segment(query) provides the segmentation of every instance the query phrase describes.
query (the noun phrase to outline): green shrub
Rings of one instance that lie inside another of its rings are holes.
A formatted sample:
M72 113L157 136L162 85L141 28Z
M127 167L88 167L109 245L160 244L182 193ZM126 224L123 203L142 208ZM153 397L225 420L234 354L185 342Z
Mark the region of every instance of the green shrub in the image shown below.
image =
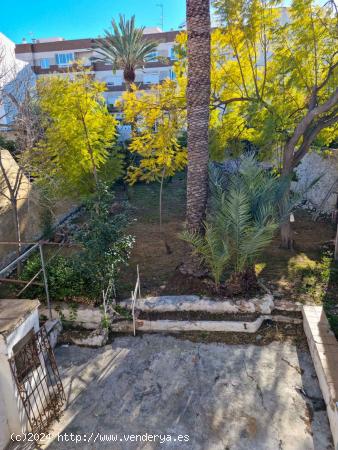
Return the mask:
M121 266L126 265L135 239L125 232L129 219L124 207L117 212L112 211L114 195L105 184L101 184L96 193L85 204L87 218L86 222L74 237L75 241L81 245L80 251L67 257L60 255L51 258L52 254L46 257L46 266L50 296L52 300L71 299L75 297L83 297L93 299L97 302L101 302L102 291L106 288L111 280L116 281ZM40 254L34 254L26 263L22 275L23 280L30 280L41 268ZM25 296L45 298L44 286L32 286L27 289ZM37 280L43 282L42 273Z
M212 169L210 174L212 191L211 202L211 207L205 223L205 231L204 235L186 232L181 237L192 245L195 253L209 270L217 288L225 276L225 268L232 273L228 283L233 291L241 292L257 287L254 266L260 254L272 240L281 219L281 204L287 184L284 179L269 173L260 166L252 155L242 156L238 171L226 177L216 169ZM287 205L283 205L285 211Z
M78 295L83 291L83 281L80 277L76 266L73 259L58 255L53 258L46 266L50 298L56 300L61 300ZM21 279L29 281L41 268L40 254L34 254L26 263L22 272ZM26 294L32 297L45 298L45 290L43 286L32 286L27 289ZM43 282L42 272L36 281Z

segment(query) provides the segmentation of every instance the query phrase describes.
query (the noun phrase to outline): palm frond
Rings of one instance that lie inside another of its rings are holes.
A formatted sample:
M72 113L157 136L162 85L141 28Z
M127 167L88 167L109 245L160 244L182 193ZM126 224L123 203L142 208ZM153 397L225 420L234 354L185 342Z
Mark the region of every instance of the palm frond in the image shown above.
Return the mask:
M143 66L147 56L157 48L158 42L146 39L143 33L145 27L137 28L135 25L135 16L132 16L130 20L126 20L124 15L120 15L118 24L113 18L111 23L113 32L106 29L104 38L95 40L94 47L98 56L92 58L93 61L109 62L113 65L114 69L122 69L126 68L134 70Z
M221 278L230 256L227 244L218 233L218 230L211 225L205 224L205 234L201 235L196 233L192 233L185 231L181 234L181 238L192 245L194 254L200 257L201 260L210 271L217 286L220 284Z

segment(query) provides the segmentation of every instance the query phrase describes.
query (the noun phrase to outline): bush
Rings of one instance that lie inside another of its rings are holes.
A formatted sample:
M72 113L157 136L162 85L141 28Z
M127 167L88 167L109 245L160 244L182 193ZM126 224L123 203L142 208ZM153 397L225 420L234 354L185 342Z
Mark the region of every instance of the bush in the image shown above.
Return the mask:
M76 242L80 244L82 248L79 252L67 257L59 255L54 257L49 263L47 258L46 266L50 295L51 299L56 300L70 299L74 297L82 297L94 299L97 303L101 301L102 292L108 285L111 280L115 283L121 267L127 264L134 239L131 235L124 233L129 221L128 214L124 207L115 213L112 208L114 195L105 184L101 184L95 194L85 203L85 209L88 217L86 222L74 237ZM29 281L41 268L40 255L36 254L29 259L25 265L22 275L22 279ZM44 287L32 286L25 292L32 297L45 297ZM43 280L42 273L38 281Z
M238 171L226 177L219 171L211 169L212 205L205 223L205 234L201 235L185 232L182 237L193 246L195 254L200 258L202 263L209 269L217 288L224 279L226 269L232 273L227 286L235 293L240 293L257 287L254 265L261 253L272 240L280 221L281 202L287 185L281 177L274 176L260 167L252 155L242 156Z
M83 290L83 282L77 269L75 262L72 258L68 258L58 255L53 258L50 263L46 265L49 291L51 299L56 300L63 300L80 294ZM21 279L29 281L41 268L40 254L34 254L26 263L22 272ZM31 297L45 298L45 291L43 286L31 286L26 290L26 294ZM42 272L36 281L43 282Z
M111 279L115 280L118 274L121 266L127 264L134 241L133 237L124 232L129 223L129 217L127 208L114 212L113 207L114 193L110 191L107 185L101 184L93 197L86 202L85 206L88 216L86 223L79 232L75 238L78 243L82 244L83 249L75 258L82 277L89 292L96 297L101 296L103 288L104 290Z

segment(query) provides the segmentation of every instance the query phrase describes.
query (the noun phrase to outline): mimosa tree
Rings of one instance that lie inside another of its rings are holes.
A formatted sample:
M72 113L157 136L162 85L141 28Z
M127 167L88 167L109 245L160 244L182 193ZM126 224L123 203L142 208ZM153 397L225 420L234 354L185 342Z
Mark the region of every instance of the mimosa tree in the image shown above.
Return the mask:
M105 88L104 83L94 81L90 73L80 68L80 73L71 72L65 76L56 76L39 79L37 85L39 97L39 104L44 120L44 136L26 158L33 168L33 172L40 181L45 181L53 187L54 193L69 195L84 195L93 191L102 177L108 176L112 180L121 175L122 167L122 160L114 145L117 121L109 113L103 95Z
M147 182L159 181L160 185L159 209L160 213L160 229L162 229L162 199L163 185L165 178L173 176L178 171L183 169L187 162L187 150L179 141L186 123L186 116L184 95L180 93L175 82L168 79L162 83L153 87L149 90L143 90L139 91L135 85L131 85L131 91L124 92L121 99L117 102L117 106L122 109L126 122L132 124L132 131L131 142L129 146L130 151L140 156L139 164L128 167L127 177L128 183L133 184L139 180Z
M278 8L276 2L263 0L245 1L215 0L214 5L223 25L212 33L211 50L211 114L210 123L213 148L223 149L231 146L236 142L247 139L258 145L262 158L270 157L275 163L280 150L280 169L284 176L290 175L294 168L311 148L327 146L337 136L338 104L337 72L338 60L337 12L330 1L324 6L318 6L311 0L294 0L289 9ZM187 80L185 51L187 35L182 34L177 38L181 50L177 53L182 56L176 67L179 82L182 86ZM282 246L289 249L292 245L290 224L287 219L282 225Z

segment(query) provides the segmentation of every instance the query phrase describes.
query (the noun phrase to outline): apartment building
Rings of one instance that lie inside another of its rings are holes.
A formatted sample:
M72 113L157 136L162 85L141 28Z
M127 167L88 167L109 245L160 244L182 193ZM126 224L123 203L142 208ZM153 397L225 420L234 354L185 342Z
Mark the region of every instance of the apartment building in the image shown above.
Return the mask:
M8 128L16 113L16 107L9 99L9 94L12 94L15 98L19 99L23 92L24 88L35 83L35 77L29 65L25 62L16 57L15 50L15 43L10 40L7 36L0 32L0 131L7 131Z
M58 73L65 73L75 60L80 60L86 65L91 68L96 80L106 82L107 90L105 94L108 106L113 106L116 100L125 89L122 70L117 70L114 74L112 65L100 62L92 63L90 58L98 56L93 48L95 45L95 39L85 39L65 40L62 38L35 39L33 43L27 43L17 44L15 49L16 57L20 60L29 64L37 77ZM136 71L136 84L141 88L147 88L152 84L156 84L165 79L174 77L172 68L175 59L174 50L174 42L178 31L172 31L164 32L157 28L145 28L144 32L145 38L159 42L156 51L149 55L149 59L143 68Z

